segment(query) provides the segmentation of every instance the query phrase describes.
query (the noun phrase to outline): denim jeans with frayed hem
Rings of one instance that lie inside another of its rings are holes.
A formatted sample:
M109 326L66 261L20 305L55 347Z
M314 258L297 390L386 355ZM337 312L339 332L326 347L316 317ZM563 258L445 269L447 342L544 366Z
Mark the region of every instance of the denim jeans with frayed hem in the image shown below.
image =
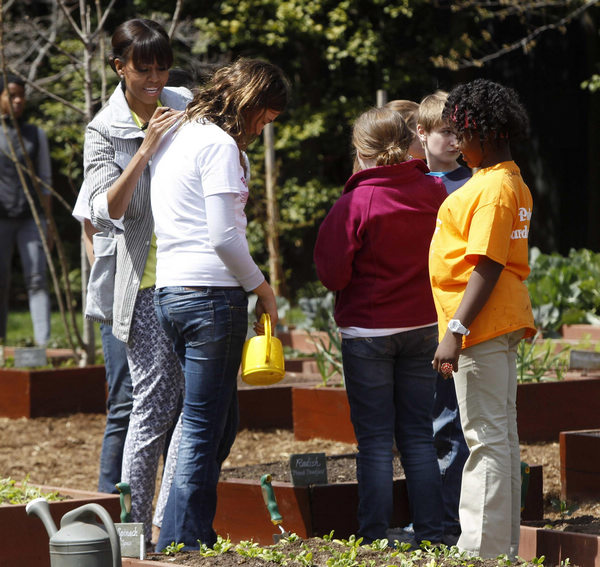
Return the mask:
M172 542L184 543L186 550L199 549L199 541L210 547L217 541L213 525L217 501L217 485L222 464L235 440L239 421L237 397L237 378L241 355L248 328L247 296L242 288L208 287L196 290L187 290L182 287L167 287L156 291L155 304L159 320L172 342L184 369L185 379L185 392L182 421L182 432L175 473L166 506L157 548L162 549Z
M132 385L127 358L126 344L115 337L112 333L112 325L101 324L100 328L105 365L106 379L108 388L106 424L103 439L100 461L100 469L98 491L105 493L117 493L116 485L121 479L123 449L128 429L133 402Z
M351 413L351 418L358 443L357 474L359 497L358 521L360 534L366 543L385 537L393 511L393 476L394 440L399 451L406 478L416 541L426 540L437 543L442 541L441 477L433 443L432 414L436 377L431 362L437 346L437 327L432 326L394 334L390 336L343 339L342 346L344 373Z

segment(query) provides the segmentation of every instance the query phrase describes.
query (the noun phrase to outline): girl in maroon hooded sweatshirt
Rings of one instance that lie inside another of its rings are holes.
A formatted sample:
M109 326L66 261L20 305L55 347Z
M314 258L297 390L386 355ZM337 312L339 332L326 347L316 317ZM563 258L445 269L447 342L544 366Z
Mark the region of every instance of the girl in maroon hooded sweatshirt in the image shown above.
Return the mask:
M416 540L402 539L414 544L423 540L438 543L442 538L441 480L433 442L432 419L436 374L430 365L437 346L436 313L430 289L428 271L428 249L435 226L437 211L447 194L439 179L426 175L429 170L422 160L412 159L408 152L413 135L399 114L388 108L374 108L361 115L355 122L353 131L356 171L347 182L342 195L332 208L320 227L314 254L318 277L327 288L336 292L335 319L341 331L344 376L355 434L358 441L357 474L359 488L358 531L365 544L386 537L393 510L393 449L395 440L405 472Z

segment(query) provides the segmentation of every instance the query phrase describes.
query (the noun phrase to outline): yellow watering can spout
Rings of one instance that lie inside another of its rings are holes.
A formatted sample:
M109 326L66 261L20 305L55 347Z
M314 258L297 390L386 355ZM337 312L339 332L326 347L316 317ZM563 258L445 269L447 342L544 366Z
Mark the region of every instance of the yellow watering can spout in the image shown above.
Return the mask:
M261 323L264 328L264 335L258 335L247 340L244 345L242 354L241 375L244 382L253 385L269 385L280 381L285 375L283 348L279 339L272 336L271 322L270 317L266 312L261 317Z

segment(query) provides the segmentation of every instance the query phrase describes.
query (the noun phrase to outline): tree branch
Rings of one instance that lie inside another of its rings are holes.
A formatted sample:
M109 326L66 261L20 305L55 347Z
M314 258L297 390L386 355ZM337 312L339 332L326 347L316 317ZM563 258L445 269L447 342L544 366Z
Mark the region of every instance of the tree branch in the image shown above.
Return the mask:
M55 94L40 86L38 82L31 81L23 75L16 69L10 65L6 65L7 69L13 74L19 77L35 90L57 101L80 114L85 115L85 111L76 106L60 96Z
M169 38L172 39L174 35L176 28L178 24L181 11L183 4L183 0L177 0L176 6L173 15L170 27L168 33Z
M555 23L549 24L536 28L533 32L522 38L492 53L480 58L470 61L464 61L458 67L462 69L474 67L480 67L490 61L498 58L520 48L526 49L528 44L535 38L547 31L555 29L565 25L582 13L600 1L600 0L588 0L586 3L577 8Z

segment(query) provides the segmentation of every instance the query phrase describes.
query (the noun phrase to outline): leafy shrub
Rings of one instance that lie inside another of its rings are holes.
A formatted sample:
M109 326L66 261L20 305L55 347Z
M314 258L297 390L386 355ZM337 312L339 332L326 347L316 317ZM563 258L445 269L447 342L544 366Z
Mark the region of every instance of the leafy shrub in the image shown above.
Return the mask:
M328 385L329 379L335 376L343 376L343 369L341 349L341 336L333 316L334 304L334 296L333 292L328 292L324 297L300 298L299 305L305 317L305 321L310 339L315 346L316 350L314 357L324 385ZM327 335L326 339L311 331L325 331ZM341 383L336 385L343 385L343 378Z
M298 304L304 316L304 319L299 327L319 331L329 331L332 325L335 327L335 322L332 323L332 315L334 310L335 296L333 292L328 292L324 295L319 295L308 297L302 297L298 300Z
M600 254L586 249L576 250L572 248L566 257L556 253L544 254L534 247L530 251L530 260L531 272L526 282L531 299L536 326L547 334L558 333L563 325L582 323L600 324L600 289L598 285L600 278Z

